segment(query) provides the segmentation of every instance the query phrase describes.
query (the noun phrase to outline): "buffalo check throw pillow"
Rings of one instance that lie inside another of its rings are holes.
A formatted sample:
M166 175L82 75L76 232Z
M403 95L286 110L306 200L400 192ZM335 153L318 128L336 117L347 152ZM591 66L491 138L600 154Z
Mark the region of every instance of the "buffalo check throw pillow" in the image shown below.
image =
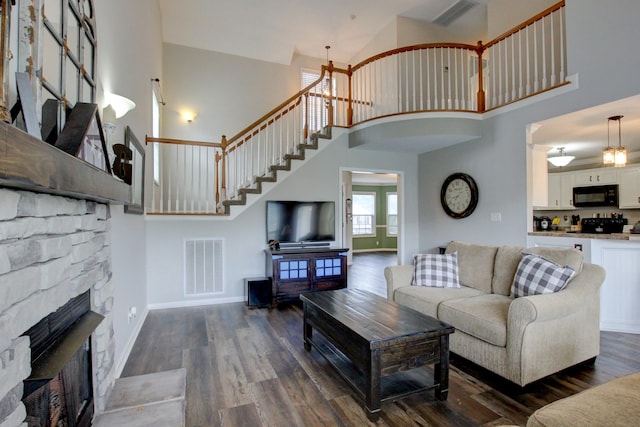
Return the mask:
M419 254L414 256L414 272L412 285L417 286L459 288L458 266L457 253L443 255L429 254Z
M565 288L568 282L574 274L574 270L570 267L566 266L561 266L545 258L529 253L523 253L522 258L518 266L511 289L511 293L514 298L525 296L557 292Z

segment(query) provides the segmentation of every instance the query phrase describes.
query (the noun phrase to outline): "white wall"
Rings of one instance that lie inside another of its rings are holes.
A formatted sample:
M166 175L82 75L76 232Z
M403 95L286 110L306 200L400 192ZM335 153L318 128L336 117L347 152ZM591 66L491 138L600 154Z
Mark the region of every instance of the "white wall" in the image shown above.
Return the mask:
M244 277L263 276L265 272L265 250L266 246L265 213L266 200L332 200L336 202L337 215L336 220L337 236L341 236L340 223L342 209L340 203L340 186L341 168L402 172L405 184L405 235L400 238L404 248L405 262L417 250L418 240L415 232L417 221L417 159L415 155L372 151L357 149L348 149L348 139L346 133L330 142L320 140L320 144L329 144L305 163L303 167L295 171L284 181L233 220L154 219L147 222L147 274L149 290L149 302L152 307L197 304L210 298L220 301L245 299ZM183 297L183 247L185 238L223 238L225 242L224 258L225 294L212 297L203 297L198 300Z
M409 46L416 44L445 42L452 43L463 43L475 45L477 41L482 39L483 34L466 37L460 33L450 31L444 27L418 20L399 16L397 19L397 47Z
M98 60L98 105L103 108L103 92L112 92L129 98L136 103L136 108L117 121L117 128L113 135L114 142L124 142L124 126L129 125L140 142L144 143L145 134L151 134L151 79L157 77L162 80L162 50L159 8L155 0L140 0L133 2L126 0L96 0L94 4L97 21ZM114 324L116 347L115 364L122 366L127 349L141 324L143 312L147 305L146 277L145 221L143 216L123 214L123 206L111 206L112 221L111 246L115 288L114 303ZM128 308L132 306L137 307L138 316L129 323L127 319Z
M238 56L164 43L164 82L163 87L166 104L163 108L163 137L220 142L222 134L231 137L284 101L301 89L301 68L319 69L327 62L320 59L298 56L294 56L291 66L287 66ZM180 114L184 109L196 112L197 116L192 123L185 123Z
M459 240L492 244L526 244L528 210L526 189L527 175L525 143L526 139L525 129L527 124L640 93L640 55L631 54L640 35L640 30L635 22L640 15L640 2L629 0L616 1L616 8L607 2L575 0L567 0L567 42L569 74L579 73L579 88L562 95L489 118L483 122L483 139L422 155L419 159L420 221L420 250L429 251L451 240ZM446 216L440 205L439 196L440 187L446 176L454 172L466 172L474 177L479 186L480 198L476 212L466 219L456 220ZM490 212L501 212L502 222L490 222ZM593 31L593 28L603 27L603 16L607 16L606 31ZM601 64L616 64L614 70ZM505 7L511 6L511 2L503 2Z
M499 36L525 21L559 2L559 0L490 0L487 5L488 35L488 39L482 42L487 42ZM594 0L585 0L589 2Z

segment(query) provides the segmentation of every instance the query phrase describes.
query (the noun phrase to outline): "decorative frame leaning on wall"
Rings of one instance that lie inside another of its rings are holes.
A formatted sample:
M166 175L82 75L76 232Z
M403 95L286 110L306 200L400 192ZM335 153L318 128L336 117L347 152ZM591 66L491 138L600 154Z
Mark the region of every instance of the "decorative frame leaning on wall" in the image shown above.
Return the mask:
M124 206L124 212L132 214L144 214L144 188L145 166L145 151L144 147L139 141L129 126L125 127L125 146L131 150L132 178L131 182L132 204Z

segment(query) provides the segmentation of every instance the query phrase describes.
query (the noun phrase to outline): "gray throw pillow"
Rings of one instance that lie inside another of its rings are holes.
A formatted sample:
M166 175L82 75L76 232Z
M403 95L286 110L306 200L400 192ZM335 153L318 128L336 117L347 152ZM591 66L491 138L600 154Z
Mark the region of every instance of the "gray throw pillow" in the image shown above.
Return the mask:
M412 282L412 286L422 286L448 288L460 288L459 278L457 253L443 255L429 254L419 254L414 256L414 272Z
M515 275L511 290L511 295L515 298L523 296L535 295L556 292L564 289L574 273L574 269L567 266L561 266L547 259L537 255L528 253L523 253Z

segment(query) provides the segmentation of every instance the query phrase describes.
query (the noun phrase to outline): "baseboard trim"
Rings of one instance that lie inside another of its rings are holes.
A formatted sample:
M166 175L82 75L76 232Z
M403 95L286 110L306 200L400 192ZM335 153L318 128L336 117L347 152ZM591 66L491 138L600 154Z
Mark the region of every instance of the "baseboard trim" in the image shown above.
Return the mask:
M208 305L215 305L220 304L242 302L246 302L246 297L228 297L226 298L204 299L185 301L179 301L164 303L149 304L148 309L150 311L163 309L180 308L194 307Z
M140 321L136 324L132 333L126 345L121 358L117 361L116 365L115 378L120 378L125 366L139 334L148 314L149 310L148 308L145 308L141 316L140 317Z
M395 248L376 248L374 249L366 249L352 250L352 253L363 253L382 252L396 252L399 250Z

